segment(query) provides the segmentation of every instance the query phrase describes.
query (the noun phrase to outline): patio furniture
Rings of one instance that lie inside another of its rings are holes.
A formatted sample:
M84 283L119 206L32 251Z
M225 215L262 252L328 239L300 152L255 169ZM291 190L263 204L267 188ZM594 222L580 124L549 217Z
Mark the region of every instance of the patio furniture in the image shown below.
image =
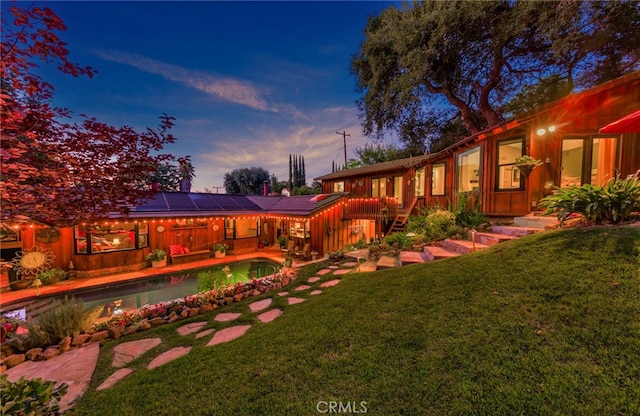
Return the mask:
M300 250L296 250L294 256L299 259L305 260L309 257L310 251L310 245L309 243L305 243L304 247Z

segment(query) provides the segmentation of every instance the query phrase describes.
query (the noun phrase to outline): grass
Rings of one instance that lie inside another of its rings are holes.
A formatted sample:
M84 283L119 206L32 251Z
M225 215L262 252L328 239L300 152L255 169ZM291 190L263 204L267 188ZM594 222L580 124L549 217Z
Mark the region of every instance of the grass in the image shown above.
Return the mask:
M223 415L312 415L328 408L322 403L332 401L366 407L366 414L385 415L445 414L450 415L525 414L529 415L640 414L640 227L598 227L549 232L501 244L485 251L453 259L366 274L345 274L340 284L291 307L284 298L269 294L285 313L270 324L259 323L244 304L233 304L228 310L245 312L236 323L213 322L214 313L190 319L208 321L208 328L248 323L253 325L246 335L232 342L206 348L209 337L179 336L175 329L185 321L144 332L123 341L156 336L164 340L160 346L131 363L134 373L107 391L96 393L95 388L115 370L109 366L116 341L103 345L91 388L68 415ZM144 366L160 352L179 345L194 345L190 354L149 372ZM302 270L299 282L313 275L320 265Z

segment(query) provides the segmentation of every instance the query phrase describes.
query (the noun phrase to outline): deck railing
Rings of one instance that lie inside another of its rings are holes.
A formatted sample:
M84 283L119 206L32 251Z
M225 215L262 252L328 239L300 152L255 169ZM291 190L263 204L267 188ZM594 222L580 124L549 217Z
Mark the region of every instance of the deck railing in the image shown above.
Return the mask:
M398 204L395 198L385 197L387 198L352 198L348 199L344 207L343 214L343 219L358 219L379 220L386 223L386 222L393 221L397 214L398 210Z

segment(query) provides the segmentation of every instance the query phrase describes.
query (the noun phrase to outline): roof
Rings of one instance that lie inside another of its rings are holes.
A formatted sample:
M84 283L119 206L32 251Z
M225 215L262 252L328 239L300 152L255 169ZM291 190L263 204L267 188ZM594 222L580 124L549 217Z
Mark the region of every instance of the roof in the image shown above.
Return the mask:
M421 155L412 157L385 162L348 169L335 172L315 178L314 180L327 180L358 176L365 176L374 173L378 173L414 167L423 164L428 159L429 155Z
M163 218L193 216L211 216L222 215L226 216L249 215L278 214L306 216L335 203L348 194L344 193L332 193L320 198L316 195L307 195L287 197L277 196L237 195L204 193L158 192L154 198L143 202L136 206L131 208L128 217L133 218Z
M569 107L576 104L578 101L617 87L622 85L629 84L640 80L640 71L636 71L631 73L598 85L588 89L570 94L560 99L543 105L530 112L522 114L510 120L505 121L467 137L452 145L438 152L428 155L432 158L436 158L441 155L449 153L457 149L506 131L512 130L532 121L544 114L563 107Z

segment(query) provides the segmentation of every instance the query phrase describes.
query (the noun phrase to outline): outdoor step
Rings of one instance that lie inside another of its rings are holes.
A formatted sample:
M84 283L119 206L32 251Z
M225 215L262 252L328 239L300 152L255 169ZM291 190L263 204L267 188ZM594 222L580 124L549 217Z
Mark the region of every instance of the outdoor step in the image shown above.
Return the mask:
M427 261L426 256L423 252L409 251L401 251L400 255L400 259L403 265L406 264L419 263L423 263Z
M392 268L401 267L401 262L399 258L398 257L386 256L381 256L378 261L377 264L377 269L381 269Z
M492 246L503 242L519 238L519 237L502 234L497 233L481 232L474 232L474 240L476 243L480 243L488 246Z
M470 241L466 240L458 240L446 239L444 242L443 247L451 251L454 251L463 254L469 253L475 251L481 250L487 248L488 246L484 244Z
M498 234L503 234L508 236L521 237L523 236L541 232L543 230L539 228L524 227L512 226L501 226L495 225L491 227L491 232Z
M540 229L544 229L558 225L558 220L553 217L536 216L528 215L530 216L516 217L514 219L514 225L520 227L524 227Z
M432 261L440 259L455 257L460 256L461 253L451 251L439 246L425 246L423 250L424 250L424 254L427 261Z

